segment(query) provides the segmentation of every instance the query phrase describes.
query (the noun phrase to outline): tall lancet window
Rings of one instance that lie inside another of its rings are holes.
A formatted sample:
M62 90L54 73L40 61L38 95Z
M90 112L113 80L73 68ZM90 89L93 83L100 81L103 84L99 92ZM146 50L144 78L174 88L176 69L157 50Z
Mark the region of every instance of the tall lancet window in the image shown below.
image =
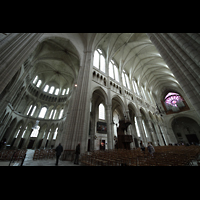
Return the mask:
M40 112L38 118L44 118L46 113L47 109L46 107L43 107Z
M103 104L101 103L99 106L99 119L104 120L105 120L105 108Z
M123 72L122 77L123 85L129 89L130 89L130 85L128 76L125 71L124 69Z
M97 49L97 51L96 49L94 53L93 66L99 69L105 73L105 58L101 50L100 49Z
M113 60L111 60L109 64L109 76L119 82L119 72L118 68Z

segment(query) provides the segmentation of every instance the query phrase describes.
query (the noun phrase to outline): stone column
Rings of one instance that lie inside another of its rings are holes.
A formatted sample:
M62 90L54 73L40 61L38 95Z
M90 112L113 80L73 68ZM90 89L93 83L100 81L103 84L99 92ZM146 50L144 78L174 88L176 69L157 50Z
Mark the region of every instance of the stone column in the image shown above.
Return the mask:
M161 125L160 128L161 130L166 143L167 146L170 142L169 141L168 135L164 126Z
M152 122L149 120L148 119L148 123L150 130L151 137L153 138L152 144L153 143L156 147L157 145L157 141L155 135L154 130L152 126Z
M72 95L71 102L72 100L71 106L68 111L68 115L66 121L66 123L64 129L65 132L62 138L64 144L62 148L70 150L75 150L76 147L79 142L81 143L80 148L81 146L81 153L85 152L87 149L88 135L89 129L90 107L91 82L92 76L92 61L91 63L93 53L91 51L87 52L84 52L84 59L82 62L82 66L80 66L80 68L77 81L77 87L75 87Z
M51 145L55 131L57 127L55 127L51 132L50 136L49 134L49 140L48 138L49 141L47 145L47 148L51 148Z
M62 146L63 144L61 140L63 132L63 123L62 123L60 124L59 124L58 128L58 132L55 143L54 147L56 148L59 144L60 142Z
M159 142L160 146L164 146L164 144L161 134L160 130L157 123L154 124L156 131Z
M30 139L30 136L32 132L32 126L31 126L27 128L25 135L25 140L22 147L23 149L27 149Z
M40 149L44 149L46 144L48 134L50 130L50 127L47 127L45 131L45 133L42 143L40 147ZM52 131L52 130L51 129L51 131Z
M91 117L91 125L90 140L90 151L94 151L94 144L95 140L94 142L95 132L95 119L96 113L95 115L96 111L95 113L95 108L93 100L91 100L92 104L92 111L90 115Z
M112 131L112 127L111 129L112 123L112 106L110 105L106 105L106 114L107 130L107 136L108 144L107 142L108 149L113 149L114 147L113 140L114 142L114 133Z
M19 144L21 140L21 138L26 126L26 124L22 125L22 126L18 135L13 145L13 148L16 149L17 149Z
M127 135L132 135L133 142L130 143L130 147L131 149L135 148L135 142L134 141L135 135L137 135L134 129L133 128L134 124L133 120L131 120L129 112L129 110L126 110L126 115L128 120L132 122L131 123L128 127L127 130Z

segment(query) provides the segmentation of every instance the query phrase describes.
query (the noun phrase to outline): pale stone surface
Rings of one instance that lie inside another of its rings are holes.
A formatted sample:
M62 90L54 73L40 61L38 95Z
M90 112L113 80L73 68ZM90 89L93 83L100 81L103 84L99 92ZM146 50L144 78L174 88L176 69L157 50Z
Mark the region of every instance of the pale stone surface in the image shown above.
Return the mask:
M6 137L8 145L18 148L20 144L22 135L27 127L23 143L21 148L27 148L30 142L34 139L33 149L42 148L55 148L60 141L65 149L74 150L77 144L81 142L81 153L87 151L89 138L91 150L98 150L101 139L106 141L106 149L114 149L114 137L113 112L117 109L120 119L132 119L132 125L126 134L131 134L135 140L142 140L146 146L150 139L156 146L159 139L160 145L164 145L163 137L167 143L176 143L177 139L172 131L172 123L176 117L189 117L199 123L200 119L200 58L199 54L200 46L200 35L196 33L146 33L30 33L7 33L0 35L0 116L0 140ZM174 91L181 94L189 106L190 110L161 117L155 113L156 107L155 103L162 107L161 103L167 91ZM98 107L100 103L104 104L106 111L107 134L97 133L96 126L98 119ZM99 47L105 59L105 73L93 66L94 51ZM42 92L47 83L61 89L65 87L70 87L69 95L57 95ZM109 76L109 63L112 59L119 70L119 82ZM32 129L37 119L41 127L37 138L30 137ZM42 86L38 89L32 82L34 77L41 73ZM48 108L45 119L38 118L40 110L44 105ZM125 87L122 80L125 71L130 83L130 88ZM137 117L141 138L137 136L133 117ZM32 103L31 113L35 105L37 107L35 114L27 116L27 111ZM139 90L138 94L134 93L132 81L136 80ZM57 109L54 119L49 119L52 109ZM59 131L56 140L52 139L57 126ZM63 118L58 119L59 113L63 107L64 112ZM143 116L146 129L142 125L141 109L144 114ZM17 132L21 125L18 138L14 141ZM24 164L29 163L29 152ZM151 92L152 101L147 94L147 91ZM149 137L153 134L152 138L145 136L144 129ZM90 112L90 102L92 102L92 109ZM140 89L144 87L144 92ZM149 124L150 119L152 124Z

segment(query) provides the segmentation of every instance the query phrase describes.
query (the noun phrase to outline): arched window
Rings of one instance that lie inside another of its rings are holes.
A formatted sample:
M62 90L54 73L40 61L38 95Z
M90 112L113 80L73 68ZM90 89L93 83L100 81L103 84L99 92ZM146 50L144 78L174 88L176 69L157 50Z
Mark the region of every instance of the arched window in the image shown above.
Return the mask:
M105 108L103 104L101 103L99 106L99 119L105 120Z
M114 73L113 69L113 65L110 61L109 66L109 76L114 79Z
M94 67L99 68L99 55L98 51L95 51L94 54L93 66L96 66Z
M51 132L51 129L50 129L47 136L47 141L49 138L49 136Z
M138 86L135 80L133 78L132 84L133 82L133 87L134 91L137 95L141 95L139 93Z
M23 132L22 137L23 139L26 132L28 126L27 125L24 131Z
M37 137L39 132L40 126L38 126L34 129L33 130L30 137Z
M32 107L32 105L31 105L28 110L27 115L29 114Z
M69 92L69 87L66 92L67 95Z
M109 64L109 76L119 82L119 71L113 60L111 60Z
M63 89L62 94L63 95L65 95L66 89Z
M64 109L63 108L60 112L58 120L59 119L61 119L62 118Z
M130 89L130 85L128 76L125 71L124 69L123 72L122 77L123 85L129 89Z
M46 85L44 89L44 92L47 92L49 88L49 85Z
M16 138L17 138L19 134L22 127L23 126L20 126L18 131L15 137Z
M46 107L43 107L40 112L38 117L40 118L44 118L46 113L47 109Z
M50 94L53 94L53 92L55 88L56 87L52 86L51 87L49 91Z
M36 87L38 87L39 88L42 82L40 79L37 83Z
M36 107L35 105L32 111L30 116L34 116L33 115L36 109Z
M147 138L148 136L145 123L143 119L142 118L142 122L144 130L144 131Z
M33 81L33 84L35 84L38 78L38 76L36 76Z
M58 127L57 127L54 133L53 140L55 140L57 136L58 132Z
M50 120L53 114L54 110L54 109L52 109L50 114L49 118Z
M97 49L97 51L96 49L94 53L93 66L99 69L105 73L105 59L103 55L101 50L99 49Z
M137 119L135 115L134 119L136 130L138 137L141 137L139 129Z
M55 110L53 116L52 120L53 119L55 119L55 117L57 110Z
M59 88L56 89L54 94L57 95L58 95L59 92Z

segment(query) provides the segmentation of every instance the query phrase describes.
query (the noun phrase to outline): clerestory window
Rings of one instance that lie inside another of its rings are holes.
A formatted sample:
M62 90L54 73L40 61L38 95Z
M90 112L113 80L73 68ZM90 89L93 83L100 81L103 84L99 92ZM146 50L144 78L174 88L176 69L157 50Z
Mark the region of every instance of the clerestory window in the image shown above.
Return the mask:
M128 76L125 71L126 70L123 70L122 77L123 85L129 89L130 89L130 85Z
M99 49L97 49L97 51L96 49L94 53L93 66L99 69L105 73L105 57L103 55L101 50Z

